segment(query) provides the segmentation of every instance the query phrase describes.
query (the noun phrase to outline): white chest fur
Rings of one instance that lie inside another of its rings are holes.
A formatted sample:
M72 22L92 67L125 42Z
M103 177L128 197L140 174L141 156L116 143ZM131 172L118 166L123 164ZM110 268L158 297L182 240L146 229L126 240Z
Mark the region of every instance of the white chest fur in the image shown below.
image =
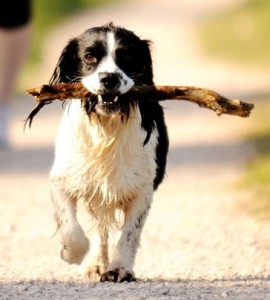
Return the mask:
M141 117L138 108L131 109L131 113L127 122L122 122L120 116L111 116L108 118L99 119L93 114L90 120L83 109L81 108L80 101L74 100L68 105L65 111L59 129L56 145L55 161L50 175L52 180L57 181L70 196L77 199L81 199L89 204L94 211L103 206L113 206L117 207L121 205L126 201L129 201L148 186L152 187L156 173L155 150L157 142L157 132L154 130L149 142L144 147L143 144L147 133L141 128Z

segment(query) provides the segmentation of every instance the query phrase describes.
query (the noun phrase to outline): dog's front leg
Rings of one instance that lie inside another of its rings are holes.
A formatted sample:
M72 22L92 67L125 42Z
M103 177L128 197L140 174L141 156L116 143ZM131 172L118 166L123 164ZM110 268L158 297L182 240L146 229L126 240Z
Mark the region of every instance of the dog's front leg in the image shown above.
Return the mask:
M67 195L67 194L56 182L52 182L51 190L51 194L56 214L55 214L57 223L60 231L62 248L61 253L61 258L69 263L80 264L82 261L89 248L89 241L86 237L82 228L79 224L76 217L76 199L73 199Z
M108 247L108 231L107 227L102 224L98 224L97 227L97 231L95 235L93 235L93 238L95 238L94 243L93 242L91 243L92 247L91 246L92 257L91 257L89 265L86 272L87 276L92 280L96 280L100 278L100 275L104 273L106 270L109 264Z
M152 200L153 190L148 192L133 199L131 203L126 208L125 215L125 219L123 227L121 236L115 248L112 261L106 271L101 277L101 281L123 282L124 281L135 281L136 279L133 270L133 266L138 246L139 246L140 237L142 230L151 205Z

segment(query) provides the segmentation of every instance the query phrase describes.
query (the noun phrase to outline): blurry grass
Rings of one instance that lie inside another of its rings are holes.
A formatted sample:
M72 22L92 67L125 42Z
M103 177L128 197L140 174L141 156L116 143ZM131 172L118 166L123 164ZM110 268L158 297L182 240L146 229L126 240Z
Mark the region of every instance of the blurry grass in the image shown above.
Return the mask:
M86 9L93 10L103 5L110 3L110 0L32 0L32 25L33 31L30 52L18 80L18 93L24 91L26 86L31 86L33 74L38 74L40 64L42 60L42 45L44 38L54 27L58 26L74 14ZM113 2L115 3L121 0L118 0Z
M240 183L240 187L251 192L251 196L244 201L245 209L257 218L261 220L270 219L270 124L269 120L270 110L270 99L261 100L260 106L257 105L257 112L253 127L254 129L247 138L249 142L253 144L255 148L255 156L249 163Z
M32 23L33 33L30 48L30 52L24 65L18 81L18 87L17 85L18 92L24 91L26 86L29 87L32 81L33 74L38 74L41 61L42 61L42 44L46 35L55 27L66 21L72 15L86 9L93 10L103 5L110 3L110 0L41 0L32 0Z
M213 57L226 59L236 63L260 66L270 66L270 37L269 33L270 21L270 0L250 0L232 9L209 18L203 21L199 30L199 33L203 49L209 55Z
M224 59L233 63L240 64L252 67L270 67L270 36L269 32L270 22L270 0L248 0L238 6L214 16L203 20L199 29L199 36L204 52L213 58ZM255 150L255 154L253 158L247 166L240 183L240 188L249 191L251 196L244 200L241 204L241 209L247 211L260 220L270 220L270 123L269 119L270 113L270 97L267 99L258 99L258 103L256 106L256 116L253 120L253 129L247 138L248 142L253 143Z
M40 53L41 44L44 39L44 35L46 35L51 29L67 19L71 15L80 11L84 9L94 9L99 6L109 3L110 0L45 0L34 0L33 3L33 35L31 55L29 57L29 61L28 63L30 66L39 63L41 58Z

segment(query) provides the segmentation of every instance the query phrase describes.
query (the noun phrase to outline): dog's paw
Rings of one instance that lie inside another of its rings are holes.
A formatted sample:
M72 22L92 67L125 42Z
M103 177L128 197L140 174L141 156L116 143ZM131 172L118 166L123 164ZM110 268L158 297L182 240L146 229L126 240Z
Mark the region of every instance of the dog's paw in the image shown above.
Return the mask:
M136 281L136 278L133 271L128 271L123 268L116 268L116 269L109 271L106 272L101 275L100 281L103 282L109 281L110 282L120 283L125 281L129 282Z
M86 273L85 273L88 278L92 281L99 281L100 278L102 273L101 270L100 266L99 265L95 265L90 267L86 270Z
M63 247L60 254L62 259L67 262L71 264L81 264L85 256L89 249L89 241L85 236L85 239L81 240L80 239L80 243L68 244L63 244Z
M101 264L97 264L89 267L86 271L86 276L92 281L100 281L101 276L105 271L106 267Z

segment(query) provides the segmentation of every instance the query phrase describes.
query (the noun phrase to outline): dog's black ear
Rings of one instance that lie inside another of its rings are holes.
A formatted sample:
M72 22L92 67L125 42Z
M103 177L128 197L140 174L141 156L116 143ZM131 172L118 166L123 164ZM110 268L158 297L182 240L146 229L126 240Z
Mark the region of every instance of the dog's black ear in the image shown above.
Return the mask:
M69 42L62 52L59 59L52 76L49 82L51 84L56 84L62 82L67 83L75 80L81 76L81 61L78 55L78 43L77 39L73 39L69 41ZM46 105L51 103L51 100L47 101L39 102L36 106L31 112L25 121L24 129L28 122L29 127L31 127L33 119L42 108Z
M56 84L62 82L67 83L72 81L76 81L77 78L80 78L81 74L80 69L81 71L81 61L78 54L78 41L75 37L75 39L70 40L66 47L63 50L61 54L59 59L52 76L49 82L51 84Z
M151 50L152 42L149 40L142 40L142 52L140 56L144 65L144 71L142 75L144 83L150 85L154 85L153 78L153 67L152 63Z

